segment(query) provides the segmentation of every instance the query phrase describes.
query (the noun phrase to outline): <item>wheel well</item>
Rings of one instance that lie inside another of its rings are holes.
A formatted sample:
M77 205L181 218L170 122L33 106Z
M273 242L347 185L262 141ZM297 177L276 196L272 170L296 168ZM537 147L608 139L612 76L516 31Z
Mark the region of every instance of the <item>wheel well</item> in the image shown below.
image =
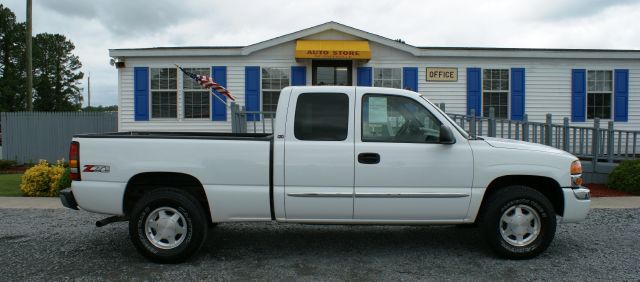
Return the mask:
M201 204L210 223L211 221L211 216L209 204L203 186L199 180L192 176L184 173L162 172L149 172L138 174L132 177L127 184L125 191L123 203L123 212L128 215L133 208L136 202L142 198L145 194L159 188L173 187L190 194Z
M564 200L562 190L559 184L554 179L541 176L519 175L509 175L500 177L493 180L486 189L480 209L482 211L488 199L496 192L506 187L513 185L524 185L534 189L543 194L551 203L557 215L563 216L564 210Z

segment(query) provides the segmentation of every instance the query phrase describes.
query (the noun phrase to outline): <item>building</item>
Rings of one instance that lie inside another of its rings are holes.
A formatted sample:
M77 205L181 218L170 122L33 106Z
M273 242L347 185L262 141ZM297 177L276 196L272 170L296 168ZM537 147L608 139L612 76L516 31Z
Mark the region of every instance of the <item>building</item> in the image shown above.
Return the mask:
M616 129L640 129L640 50L601 50L490 48L416 47L334 22L330 22L248 46L238 47L168 47L125 49L111 49L109 53L115 62L118 72L119 131L231 131L231 120L229 108L182 74L175 63L196 73L212 75L216 81L226 87L248 111L275 111L279 90L288 85L367 85L406 88L422 93L435 103L445 103L447 112L461 114L473 111L478 115L488 115L488 108L493 107L498 118L521 120L526 113L530 121L544 121L546 113L552 113L555 121L568 116L573 125L591 125L596 117L604 121L615 121Z

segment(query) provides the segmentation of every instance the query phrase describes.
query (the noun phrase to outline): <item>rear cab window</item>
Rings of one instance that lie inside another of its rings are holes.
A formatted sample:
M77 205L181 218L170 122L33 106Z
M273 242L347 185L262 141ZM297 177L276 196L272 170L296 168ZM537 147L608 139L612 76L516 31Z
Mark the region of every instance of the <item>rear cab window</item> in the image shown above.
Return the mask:
M346 140L348 134L349 114L349 98L347 94L341 93L303 93L298 96L295 113L294 130L295 138L299 140L328 141L342 141Z

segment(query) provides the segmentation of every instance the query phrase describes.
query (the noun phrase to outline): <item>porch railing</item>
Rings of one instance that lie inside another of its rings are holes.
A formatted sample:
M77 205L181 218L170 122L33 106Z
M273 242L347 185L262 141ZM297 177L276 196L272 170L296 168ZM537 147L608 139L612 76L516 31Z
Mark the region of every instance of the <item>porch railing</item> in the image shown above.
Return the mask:
M552 114L546 114L545 122L530 122L526 113L521 121L495 118L495 110L491 107L488 117L477 117L473 108L469 115L447 114L473 136L483 135L490 137L496 137L519 140L543 144L564 150L573 154L582 159L591 160L595 162L604 162L613 163L621 160L638 158L640 131L615 129L614 121L607 121L606 128L602 126L599 118L594 118L592 126L580 126L570 125L569 118L564 117L561 124L554 124Z
M231 103L230 107L231 109L232 131L234 133L272 133L275 125L275 112L263 111L247 111L245 106L240 106L235 103Z

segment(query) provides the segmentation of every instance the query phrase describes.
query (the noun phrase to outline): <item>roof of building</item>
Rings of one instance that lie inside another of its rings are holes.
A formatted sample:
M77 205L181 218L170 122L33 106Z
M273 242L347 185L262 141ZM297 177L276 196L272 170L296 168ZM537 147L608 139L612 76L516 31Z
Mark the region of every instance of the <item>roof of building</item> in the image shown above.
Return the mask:
M386 46L404 51L415 56L428 57L503 57L526 58L574 58L579 59L583 58L604 59L640 59L640 50L602 49L574 49L552 48L512 48L490 47L420 47L414 46L339 23L332 21L246 46L200 46L135 48L109 49L110 57L152 57L175 56L243 56L284 43L313 35L325 31L334 30Z

